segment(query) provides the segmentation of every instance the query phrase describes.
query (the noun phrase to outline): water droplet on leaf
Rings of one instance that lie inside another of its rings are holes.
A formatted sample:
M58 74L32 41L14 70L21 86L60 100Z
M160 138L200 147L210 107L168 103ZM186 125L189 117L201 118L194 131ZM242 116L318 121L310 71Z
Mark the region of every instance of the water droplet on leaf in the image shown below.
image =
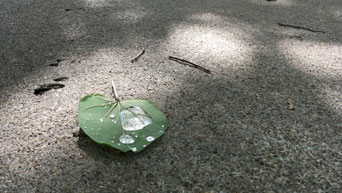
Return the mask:
M135 147L131 147L133 148L129 148L134 152L138 151L137 150L137 148Z
M121 110L119 114L120 116L122 128L127 131L134 131L142 129L147 126L151 124L152 124L152 120L150 117L141 107L137 106L132 106L128 108Z
M113 115L112 113L109 117L112 119L116 118L115 117L114 113Z
M104 121L102 117L100 120L100 122L103 122Z
M155 140L155 137L151 136L147 136L146 139L146 141L151 142Z
M119 141L123 144L133 144L135 141L133 137L127 134L122 134L119 139Z

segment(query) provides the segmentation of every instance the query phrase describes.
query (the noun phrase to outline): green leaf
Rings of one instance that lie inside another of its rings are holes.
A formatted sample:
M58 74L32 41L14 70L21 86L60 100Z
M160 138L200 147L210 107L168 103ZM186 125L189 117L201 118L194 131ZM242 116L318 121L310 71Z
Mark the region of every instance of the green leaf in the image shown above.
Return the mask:
M138 152L142 150L156 139L162 136L168 126L168 122L166 116L154 104L149 101L141 99L114 102L99 94L87 95L80 100L79 109L78 120L81 128L91 139L100 144L104 144L115 148L125 152L129 151Z

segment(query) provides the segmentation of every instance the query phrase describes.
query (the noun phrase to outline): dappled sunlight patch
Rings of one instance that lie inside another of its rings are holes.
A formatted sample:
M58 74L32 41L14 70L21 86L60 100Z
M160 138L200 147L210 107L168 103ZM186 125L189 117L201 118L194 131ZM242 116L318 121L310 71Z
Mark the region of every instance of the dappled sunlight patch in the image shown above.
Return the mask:
M305 73L317 76L324 76L332 78L342 78L342 62L341 64L342 56L342 45L329 43L313 42L308 42L296 40L285 40L279 43L279 50L290 60L290 64L295 68Z
M111 4L107 1L109 0L84 0L84 1L87 6L92 8L101 7L109 6Z
M319 96L325 104L327 106L332 110L337 113L342 115L342 88L335 88L337 87L332 88L331 86L323 85L321 89L320 87L321 92L318 94L318 98Z
M273 5L284 6L292 6L294 4L293 1L294 0L280 0L274 1L258 0L249 0L249 2L250 2L263 5L270 5L275 6Z
M331 16L335 19L339 21L342 21L342 5L341 7L333 8L335 9L331 11Z
M112 18L114 15L115 19L117 19L121 20L125 23L133 23L131 24L137 23L147 15L145 11L142 9L131 9L129 10L121 11L113 13Z
M122 7L120 8L129 7L137 7L137 2L133 0L114 0L116 1L110 0L83 0L83 1L86 6L86 7L93 8L113 7ZM124 9L119 9L122 10Z
M248 34L242 32L236 28L222 28L200 25L182 24L184 25L179 25L173 28L167 41L168 46L168 50L173 51L176 56L183 57L194 62L197 62L203 66L212 70L223 72L229 69L229 73L238 69L247 68L253 56L252 51L245 40L248 39ZM202 18L210 21L211 15L204 15Z
M125 57L129 57L124 54L131 51L132 50L128 49L120 48L116 47L112 47L114 48L106 48L95 50L91 52L88 53L86 57L84 57L84 60L91 61L95 62L95 61L99 62L116 64L120 61L127 60L128 63L130 59Z
M205 13L203 14L195 14L190 16L190 19L195 20L206 22L215 23L221 22L223 21L222 17L219 16L215 14L211 13Z
M81 38L87 35L87 33L85 32L83 24L77 23L79 24L73 23L69 25L65 25L63 29L65 37L69 40L73 40Z

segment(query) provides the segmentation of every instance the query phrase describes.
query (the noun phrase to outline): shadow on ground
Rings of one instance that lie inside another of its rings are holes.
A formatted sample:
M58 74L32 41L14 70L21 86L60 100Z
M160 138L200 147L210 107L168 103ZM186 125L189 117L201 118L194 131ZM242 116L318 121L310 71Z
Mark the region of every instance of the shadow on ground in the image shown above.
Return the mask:
M295 23L307 27L319 25L321 31L329 25L329 38L324 38L320 41L330 41L334 42L340 37L333 34L339 34L340 28L337 24L339 20L332 11L333 6L324 6L320 5L315 9L306 9L307 4L285 0L278 4L269 4L248 0L240 2L228 1L204 1L199 4L194 1L173 1L161 2L148 0L140 2L132 1L123 2L119 1L79 1L62 1L57 4L43 1L28 1L24 3L3 1L1 5L2 9L1 34L1 70L0 89L11 87L24 81L26 76L33 78L40 76L47 76L53 67L49 66L59 59L76 59L98 50L115 47L127 49L131 48L151 48L155 49L155 45L167 38L174 26L188 20L191 15L214 14L230 19L236 23L246 23L256 28L263 26L268 22L275 26L277 22L294 22L288 17L289 13L297 17L306 18ZM320 40L320 35L314 38ZM264 14L271 17L262 17ZM299 11L305 9L305 13ZM270 16L277 15L277 17Z
M290 36L276 27L276 22L289 22L288 15L304 7L305 3L280 8L254 4L250 1L243 1L244 8L238 2L216 1L206 1L200 6L191 1L174 1L170 2L146 1L138 3L131 1L105 4L97 7L86 6L82 0L74 3L63 3L57 10L45 3L49 10L61 20L52 19L48 25L49 32L36 47L40 49L50 49L31 58L31 53L19 54L23 46L18 46L7 55L11 42L2 43L5 52L2 56L8 75L1 79L3 83L11 79L2 89L13 86L26 77L20 73L17 75L10 65L20 61L25 63L19 68L29 74L45 70L48 75L47 61L62 57L78 57L97 50L114 47L130 49L135 46L159 50L157 44L168 38L173 26L186 21L189 15L212 13L224 18L235 18L229 21L247 23L258 30L253 35L257 42L263 42L263 50L256 52L248 68L240 73L228 73L217 70L210 75L181 65L169 67L177 69L179 73L171 73L166 75L178 84L177 88L164 88L167 95L163 108L170 121L168 132L140 154L129 153L125 154L96 144L86 137L79 137L77 143L81 150L80 155L67 159L58 158L58 164L50 166L48 170L38 169L38 179L30 179L33 185L41 188L42 192L49 189L56 189L65 192L116 192L266 192L274 191L289 192L305 192L316 191L337 192L341 187L340 165L342 158L339 148L341 147L341 111L332 107L324 98L327 87L340 93L342 85L340 77L319 76L304 72L295 67L297 61L286 58L286 53L278 46L281 41L290 39ZM325 34L298 33L304 40L322 43L341 43L338 36L333 35L338 28L333 27ZM62 170L59 174L46 177L46 181L40 182L39 177L51 170ZM265 12L269 16L276 13L285 17L260 19ZM34 24L30 34L37 35L42 26ZM18 38L22 33L11 38L15 45L26 41ZM15 33L25 30L26 23L22 29L19 22ZM316 20L307 18L312 26L317 26ZM27 11L29 15L33 13L38 5ZM158 98L158 93L152 93L151 98ZM317 13L313 11L308 13L308 17ZM13 8L22 6L12 4ZM266 26L271 23L270 31ZM35 65L26 65L36 61ZM51 28L57 24L61 27ZM25 35L27 39L35 38Z

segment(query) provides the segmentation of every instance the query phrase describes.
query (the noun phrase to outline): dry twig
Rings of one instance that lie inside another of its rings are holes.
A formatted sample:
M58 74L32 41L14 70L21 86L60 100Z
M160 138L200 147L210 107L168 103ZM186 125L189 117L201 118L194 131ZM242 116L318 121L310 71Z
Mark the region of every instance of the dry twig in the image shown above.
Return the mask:
M145 49L143 49L142 52L133 59L132 58L131 63L133 63L137 61L145 52Z
M288 24L278 23L276 23L280 26L285 27L289 27L297 29L300 29L308 31L315 33L325 33L325 31L315 30L309 28L298 26Z
M206 73L211 73L211 71L202 67L198 65L193 63L186 60L171 56L169 56L170 61L171 60L179 63L185 65L198 69Z

